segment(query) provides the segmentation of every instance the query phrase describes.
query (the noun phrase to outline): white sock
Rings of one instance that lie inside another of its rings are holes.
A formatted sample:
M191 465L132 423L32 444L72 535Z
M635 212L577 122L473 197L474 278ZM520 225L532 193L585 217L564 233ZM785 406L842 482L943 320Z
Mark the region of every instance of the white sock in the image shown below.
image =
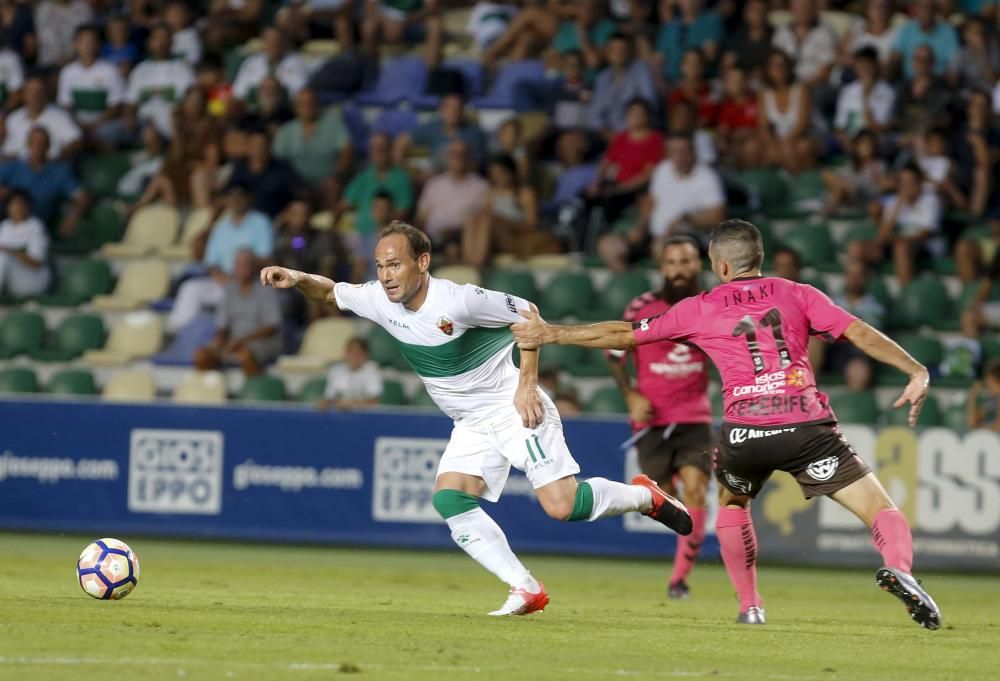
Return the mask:
M522 588L532 593L540 592L540 586L512 551L502 530L497 523L480 508L472 510L446 519L454 541L472 558L502 581L513 587Z
M590 486L593 493L593 509L587 521L593 521L601 518L619 516L629 512L646 512L652 504L652 494L647 488L640 486L611 481L604 478L587 478L586 483Z

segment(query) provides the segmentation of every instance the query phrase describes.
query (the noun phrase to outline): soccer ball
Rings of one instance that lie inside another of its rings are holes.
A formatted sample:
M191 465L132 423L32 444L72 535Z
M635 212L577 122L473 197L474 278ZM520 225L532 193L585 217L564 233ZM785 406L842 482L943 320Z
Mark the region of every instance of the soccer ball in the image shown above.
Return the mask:
M137 586L140 570L138 558L128 545L121 541L111 538L103 538L90 543L80 555L77 565L77 574L80 585L84 592L97 599L116 600L124 598Z

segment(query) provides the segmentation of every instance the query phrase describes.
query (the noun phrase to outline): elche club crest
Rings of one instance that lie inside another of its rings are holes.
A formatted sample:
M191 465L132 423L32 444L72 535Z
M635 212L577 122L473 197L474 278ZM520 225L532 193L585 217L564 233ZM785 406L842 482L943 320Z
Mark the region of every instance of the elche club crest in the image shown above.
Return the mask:
M442 316L438 321L438 328L445 334L449 336L453 336L454 327L453 322L446 317Z

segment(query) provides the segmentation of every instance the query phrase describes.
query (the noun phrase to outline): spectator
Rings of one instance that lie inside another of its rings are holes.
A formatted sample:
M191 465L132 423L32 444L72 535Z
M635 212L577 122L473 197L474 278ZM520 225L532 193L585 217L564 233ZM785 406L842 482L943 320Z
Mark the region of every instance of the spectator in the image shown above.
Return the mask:
M262 31L263 51L249 57L242 62L233 84L233 95L241 101L253 103L256 99L257 89L265 78L269 76L275 77L283 87L287 96L293 99L305 85L308 79L308 69L299 55L288 50L287 41L282 32L276 27L267 27Z
M49 287L50 275L47 262L48 248L48 238L44 224L31 213L32 204L30 194L21 190L15 190L7 196L7 218L0 222L0 294L8 294L16 298L24 298L41 294Z
M987 329L994 330L1000 328L1000 296L996 295L994 289L1000 289L1000 221L993 221L992 225L993 237L992 241L993 255L991 263L981 271L981 278L974 298L967 308L977 326L977 330L981 333ZM980 273L982 257L982 249L979 243L964 239L958 243L956 250L956 262L959 275L965 282L972 282Z
M219 308L216 318L217 332L211 343L196 350L194 360L196 368L201 371L215 370L224 364L234 363L239 365L247 377L260 374L265 366L280 355L282 348L280 333L281 313L276 290L260 285L257 274L258 270L254 251L243 249L236 254L233 265L233 279L222 288Z
M174 103L181 100L194 82L194 73L185 61L171 59L170 53L172 36L169 27L164 24L158 24L151 29L147 42L148 57L137 65L130 73L126 97L127 104L125 117L127 129L135 136L138 132L138 121L152 121L161 133L172 138L172 111ZM125 144L131 140L120 140Z
M181 285L167 322L168 331L175 333L185 326L200 313L203 306L215 307L221 304L225 285L230 282L234 272L234 263L239 252L248 248L257 259L269 258L273 254L274 242L271 221L262 213L251 210L249 193L246 188L233 184L227 190L227 211L215 222L208 235L202 265L208 271L208 276L189 279Z
M150 183L159 173L162 168L167 147L167 142L150 122L143 126L141 137L143 144L142 149L132 152L129 157L130 169L119 180L117 187L117 195L128 200L138 200Z
M482 60L488 67L505 58L515 61L536 57L551 45L562 20L573 21L577 15L576 2L569 2L565 0L547 0L543 2L526 2L513 18L505 30L498 38L494 39L482 53Z
M17 53L4 46L0 50L0 105L2 105L2 112L11 112L21 105L23 98L21 90L24 84L24 73L21 59Z
M850 138L865 129L879 138L889 126L895 102L895 93L892 87L879 77L879 68L878 55L874 48L866 47L857 51L854 56L854 70L858 79L843 87L838 97L834 125L842 148L848 149Z
M847 361L844 367L843 374L846 388L849 393L866 393L871 390L874 370L871 362L867 357L862 354L857 354L850 357Z
M649 185L649 192L640 204L640 217L635 226L624 235L610 234L602 237L598 244L598 253L607 266L616 271L625 271L628 263L651 253L655 259L665 238L680 233L714 228L725 217L725 195L720 178L710 166L698 162L691 137L676 135L668 139L667 158L656 166Z
M487 151L487 142L481 129L473 122L465 119L465 100L462 94L452 93L441 97L437 116L417 127L412 134L403 132L397 137L394 144L393 155L396 164L404 168L412 143L429 149L435 171L439 171L445 167L446 163L445 155L450 143L457 139L465 142L475 167L479 167L486 161Z
M658 72L670 83L674 83L682 78L682 62L690 52L694 51L700 54L710 69L718 58L724 35L724 29L720 16L713 11L704 8L702 0L669 0L661 3L661 25L656 42L656 51L659 63Z
M757 131L759 111L758 98L748 85L745 71L740 66L730 66L724 71L724 95L719 104L716 131L716 138L722 155L727 163L741 169L751 167L758 162L761 152Z
M18 54L23 62L33 63L37 56L38 42L31 5L17 0L0 0L0 45L5 45Z
M864 5L864 18L857 18L845 34L841 52L843 65L848 66L857 52L863 48L870 47L876 49L880 67L885 70L890 67L898 29L893 25L894 5L893 0L868 0Z
M248 103L247 110L240 122L240 127L245 129L262 128L267 129L272 136L276 135L280 126L290 121L293 117L293 112L289 106L287 97L282 86L278 80L271 75L260 82L255 99L252 103Z
M164 15L164 20L172 32L171 49L171 54L181 59L193 68L201 62L203 54L201 39L192 21L191 11L187 3L183 0L171 0L166 7Z
M355 42L354 27L354 16L355 3L343 0L305 0L301 2L287 3L276 15L276 23L294 44L301 44L312 38L325 38L330 36L330 26L333 26L333 36L339 44L342 51L347 52L353 50Z
M672 108L667 126L670 135L690 137L693 143L696 157L700 163L712 165L716 162L718 155L713 134L708 129L699 126L698 110L694 104L685 100L680 100Z
M333 107L321 112L315 91L309 88L302 88L294 98L295 118L281 126L274 137L273 152L277 158L288 161L300 177L310 185L317 186L329 177L343 177L352 163L352 150L347 129L338 110Z
M674 106L681 102L686 102L691 104L695 107L699 123L709 126L714 125L717 113L717 100L716 95L705 76L705 58L698 49L691 49L684 54L681 66L681 76L669 93L667 99L667 110L672 112Z
M583 61L588 69L595 69L600 67L602 60L602 50L610 38L616 31L616 24L602 14L602 3L597 0L583 0L577 3L575 19L563 20L552 42L552 49L560 55L576 50L582 55Z
M384 225L377 223L372 212L372 201L381 192L387 192L391 201L390 219L400 219L412 209L414 199L411 179L403 168L392 163L391 148L391 139L386 133L376 133L371 136L369 143L369 165L354 176L345 191L340 210L355 210L355 228L364 243L359 245L358 252L369 251L368 246L374 247L374 240L378 232Z
M788 172L796 174L813 166L819 151L817 140L811 135L812 119L812 99L809 89L801 83L795 82L792 59L782 50L774 50L769 56L765 75L766 89L761 93L759 107L759 130L763 152L762 159L765 163L780 166Z
M645 100L636 98L627 105L626 129L616 134L611 142L600 163L587 193L592 202L602 208L604 220L608 223L614 222L626 209L634 204L639 195L646 192L653 170L664 157L664 140L663 135L651 128L651 110Z
M948 113L952 104L951 90L947 84L933 74L932 65L935 57L930 45L920 45L914 49L912 57L913 67L912 71L913 75L901 85L896 99L896 108L893 118L900 133L897 144L902 147L912 145L915 136L929 129L946 123Z
M28 134L36 127L43 127L48 133L50 142L48 152L50 159L68 159L73 157L81 146L81 132L70 114L60 107L49 102L44 82L41 77L32 75L26 80L24 88L24 106L10 114L5 121L5 135L2 150L2 155L9 158L13 157L24 158L28 153Z
M790 7L792 18L790 23L782 27L774 34L773 45L787 54L795 65L795 79L810 89L814 90L829 83L832 70L837 58L837 35L819 16L816 0L791 0Z
M86 194L80 187L68 163L61 161L55 161L48 158L49 137L45 128L39 127L32 130L28 137L28 151L26 159L16 159L0 163L0 194L13 190L27 192L31 198L34 213L43 223L51 228L57 216L62 212L62 219L57 232L64 237L72 236L89 203ZM69 199L73 202L68 210L61 210Z
M795 282L801 282L801 278L802 262L800 254L795 250L791 248L783 246L779 246L772 250L772 269L775 276Z
M119 70L123 78L128 78L133 65L139 62L140 54L138 47L130 40L130 26L128 20L121 16L112 16L105 25L106 41L101 50L100 58L114 64Z
M459 139L448 143L446 158L445 172L432 176L423 187L417 206L416 220L448 261L455 262L459 260L459 248L464 227L470 219L480 211L487 201L489 186L485 180L471 170L468 145Z
M252 208L273 218L285 208L299 189L301 182L292 167L285 161L273 157L271 151L271 139L266 130L257 129L250 132L247 141L247 158L238 160L234 165L230 181L246 188L253 198Z
M953 152L959 186L968 192L969 198L968 212L977 217L982 216L986 210L993 185L995 159L997 155L996 150L1000 148L1000 131L994 128L991 117L989 92L982 90L973 90L967 100L965 122L952 138Z
M885 164L878 155L878 144L875 135L867 130L862 130L852 139L848 141L846 149L850 159L848 164L835 169L829 168L822 170L821 177L827 193L827 202L823 212L827 215L834 215L841 208L847 206L856 206L865 207L871 202L876 201L891 182Z
M888 199L883 207L875 241L855 241L850 244L849 256L867 262L880 262L891 252L897 278L901 286L907 283L914 277L917 256L929 248L936 250L940 244L932 240L941 230L941 203L935 192L924 188L924 176L919 166L911 162L904 166L899 173L898 190Z
M78 59L61 68L58 81L58 104L74 114L77 123L91 140L100 137L106 138L112 143L120 136L121 106L125 98L125 83L116 67L109 62L97 58L100 48L100 38L97 26L84 25L77 30L74 45Z
M626 108L629 102L637 98L645 100L651 108L655 108L657 97L653 76L646 62L633 58L628 38L621 34L615 34L609 41L606 48L607 67L599 74L595 82L593 96L588 116L589 128L599 132L604 139L610 142L614 135L626 126Z
M223 53L231 46L242 43L258 35L260 30L262 11L264 7L264 0L211 0L208 4L208 16L204 20L203 30L208 53Z
M520 118L513 116L504 121L497 130L495 136L495 147L492 155L502 154L510 156L516 163L519 182L526 183L531 181L533 174L527 146L524 140L524 128Z
M886 308L871 292L869 286L870 272L862 261L855 259L849 259L846 265L842 292L832 297L834 302L871 325L880 328L885 325L886 317Z
M913 17L901 26L896 37L893 60L896 67L901 63L905 77L912 80L915 76L915 63L913 58L918 48L925 45L931 47L934 58L932 71L935 76L941 77L954 74L955 60L959 50L958 36L954 27L946 20L940 16L934 0L913 0Z
M738 31L730 35L726 41L723 59L723 70L736 66L744 69L750 82L757 83L763 80L766 63L772 47L772 31L767 19L768 6L766 0L747 0L742 14L743 22Z
M951 157L951 152L948 131L942 128L934 128L925 135L918 137L915 145L916 159L929 185L946 201L959 210L965 210L969 204L966 196L955 182L956 172L955 164Z
M215 55L208 55L195 66L195 86L203 92L207 100L209 112L214 116L229 119L234 118L238 113L233 105L233 96L232 87L226 80L222 59ZM278 92L281 93L281 87L278 83Z
M939 369L940 375L944 377L974 380L978 375L983 356L977 317L974 311L968 309L961 312L960 317L960 336L951 335L941 339L943 352L942 359Z
M557 393L553 400L561 419L562 418L579 416L582 410L578 397L574 392L568 390Z
M989 31L987 22L981 17L972 16L966 19L962 26L962 45L957 58L957 74L959 84L966 90L989 89L996 82L1000 71L1000 43L995 34Z
M560 69L544 81L521 81L514 87L514 108L518 111L545 111L548 115L548 128L542 133L538 146L543 149L550 150L558 133L566 130L587 128L588 108L593 96L591 84L585 72L582 54L578 51L568 51L560 56ZM543 152L544 156L551 155Z
M423 43L424 58L430 69L440 62L444 41L444 27L439 0L370 0L364 4L364 14L360 29L362 47L368 55L378 56L380 44Z
M519 182L515 160L505 154L493 157L489 166L489 188L484 206L465 226L462 241L463 262L477 268L483 268L495 253L512 254L521 260L535 254L554 252L556 245L551 234L539 229L537 196L531 187Z
M86 0L41 0L35 12L35 22L38 38L38 65L45 67L61 67L70 61L73 56L74 35L78 29L93 19L92 11Z
M335 364L329 369L323 398L318 405L319 410L347 410L377 405L383 391L383 380L380 369L370 358L368 342L360 337L353 337L346 344L344 362Z
M1000 360L994 360L989 363L984 372L984 380L975 382L969 392L966 404L966 425L971 429L981 428L1000 432Z

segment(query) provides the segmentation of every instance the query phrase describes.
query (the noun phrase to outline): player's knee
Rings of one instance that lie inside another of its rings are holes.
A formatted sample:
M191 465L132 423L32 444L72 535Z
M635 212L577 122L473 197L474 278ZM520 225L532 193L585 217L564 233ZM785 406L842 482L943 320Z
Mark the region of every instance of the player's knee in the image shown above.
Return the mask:
M684 504L690 508L704 508L706 504L706 491L704 485L685 485L683 499Z
M456 490L450 489L443 489L434 493L432 497L432 503L435 509L443 519L447 519L475 509L479 507L479 500L476 496Z
M541 501L544 510L551 518L561 521L567 521L573 513L574 509L574 500L565 498L557 498L555 499L545 499Z

